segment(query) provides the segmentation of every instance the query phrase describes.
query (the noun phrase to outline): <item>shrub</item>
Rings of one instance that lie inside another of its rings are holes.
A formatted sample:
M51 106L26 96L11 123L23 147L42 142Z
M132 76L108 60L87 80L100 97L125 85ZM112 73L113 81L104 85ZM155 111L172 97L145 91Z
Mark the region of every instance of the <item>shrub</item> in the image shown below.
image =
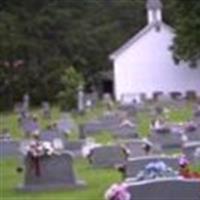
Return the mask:
M74 67L71 67L67 69L66 68L65 72L61 78L62 90L59 92L58 97L59 103L62 110L70 110L75 108L77 104L77 90L79 85L82 84L83 84L83 78L81 74L76 71Z

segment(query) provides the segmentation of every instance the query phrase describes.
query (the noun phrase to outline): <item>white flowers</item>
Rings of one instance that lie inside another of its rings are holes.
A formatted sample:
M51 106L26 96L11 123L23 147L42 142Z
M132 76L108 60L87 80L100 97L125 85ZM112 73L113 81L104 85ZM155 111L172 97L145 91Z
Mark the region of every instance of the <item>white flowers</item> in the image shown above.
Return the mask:
M113 184L105 193L105 197L104 195L105 200L130 200L131 198L131 196L127 189L127 185L124 183L120 184Z
M125 119L124 119L119 126L120 127L128 126L134 128L135 128L135 124L130 121L131 120Z
M84 145L82 149L82 153L83 157L87 158L90 154L93 149L101 146L101 144L94 143L96 142L94 141L90 138L87 139L89 140L87 140L85 145Z
M29 154L33 156L34 157L38 157L43 156L45 155L50 156L55 153L55 151L52 144L49 142L35 141L31 141L26 147L25 145L25 149L24 153L25 155Z

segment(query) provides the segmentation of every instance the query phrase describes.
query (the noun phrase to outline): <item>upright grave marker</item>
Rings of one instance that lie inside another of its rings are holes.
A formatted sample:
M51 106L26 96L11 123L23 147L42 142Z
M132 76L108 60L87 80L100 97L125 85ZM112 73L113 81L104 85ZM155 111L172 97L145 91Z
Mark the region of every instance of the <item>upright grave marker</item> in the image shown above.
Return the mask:
M73 161L71 156L69 153L65 153L60 155L44 156L40 157L38 163L35 163L33 159L29 156L25 156L25 170L24 183L20 186L17 188L23 191L31 192L38 191L42 191L56 189L75 188L80 187L85 185L84 181L77 180L74 170L73 165ZM35 173L39 170L39 173Z

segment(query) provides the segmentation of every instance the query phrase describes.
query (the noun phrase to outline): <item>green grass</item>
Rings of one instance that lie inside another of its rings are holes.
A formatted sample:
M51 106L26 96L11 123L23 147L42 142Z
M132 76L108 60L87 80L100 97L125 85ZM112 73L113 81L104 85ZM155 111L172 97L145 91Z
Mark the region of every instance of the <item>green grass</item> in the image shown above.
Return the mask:
M101 133L94 136L93 136L96 142L99 143L103 144L112 143L113 142L113 138L112 134L109 134L111 133L104 131L106 132L101 132Z
M16 172L16 167L20 165L21 163L15 159L5 159L0 161L0 198L4 200L66 200L77 200L81 199L86 200L102 200L105 191L112 183L120 181L120 175L117 171L110 169L92 169L85 159L75 160L74 164L77 175L81 179L86 181L87 185L85 188L73 190L63 190L47 192L33 193L27 193L17 192L15 189L20 182L23 182L23 175ZM9 127L13 137L16 138L22 138L22 133L18 126L17 119L17 115L13 113L0 113L0 130L3 128ZM169 114L169 121L176 122L188 120L192 115L192 110L190 105L182 108L171 107L171 111ZM149 125L151 118L149 114L145 110L137 115L137 120L139 132L141 137L146 137L149 133ZM98 105L97 107L89 111L82 116L72 113L74 120L78 123L84 123L89 120L94 119L101 115L104 111L103 105ZM53 116L51 120L47 120L39 117L39 121L42 127L46 127L48 123L54 122L56 120L60 117L60 112L58 108L54 106L53 111ZM102 134L98 134L94 136L94 137L97 142L105 144L109 142L113 142L113 139L110 133L102 132ZM70 135L70 140L75 140L78 138L78 134L79 133L75 132ZM41 110L35 109L32 112L40 116ZM194 170L200 171L200 167L198 165Z
M188 119L192 119L192 106L189 104L187 104L187 105L183 107L179 107L179 108L173 106L169 107L169 112L167 117L166 115L166 117L168 121L173 123L177 122L184 122L190 120ZM144 111L137 114L138 129L138 133L139 132L141 137L146 137L149 135L150 129L151 116L150 115L147 111Z
M151 121L151 120L150 116L146 113L144 112L140 112L142 113L138 113L137 116L138 131L141 137L147 137L149 134L149 125Z
M185 107L184 107L180 109L179 107L179 109L175 108L172 110L173 111L169 113L169 120L172 122L182 122L187 121L192 118L192 110L190 105L189 105Z
M0 178L1 182L0 183L1 188L0 195L1 199L16 200L30 200L34 199L41 200L46 200L50 199L55 200L62 200L66 199L71 200L77 200L81 199L88 200L102 200L105 191L112 183L120 181L120 175L117 171L109 169L92 169L89 165L86 160L79 160L75 161L75 169L77 176L80 179L85 180L87 184L86 187L79 189L70 189L47 192L31 193L23 193L15 190L18 184L24 180L21 174L17 174L15 169L17 165L19 165L18 161L11 159L7 159L9 160L0 161L1 170L0 171Z

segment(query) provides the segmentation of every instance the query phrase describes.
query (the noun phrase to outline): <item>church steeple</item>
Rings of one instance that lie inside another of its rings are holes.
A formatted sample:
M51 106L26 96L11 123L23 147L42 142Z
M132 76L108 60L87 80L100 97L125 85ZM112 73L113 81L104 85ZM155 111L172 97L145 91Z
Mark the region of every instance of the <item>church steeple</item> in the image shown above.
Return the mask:
M155 23L162 22L162 10L163 6L160 0L147 0L146 7L147 11L148 23L149 24Z

